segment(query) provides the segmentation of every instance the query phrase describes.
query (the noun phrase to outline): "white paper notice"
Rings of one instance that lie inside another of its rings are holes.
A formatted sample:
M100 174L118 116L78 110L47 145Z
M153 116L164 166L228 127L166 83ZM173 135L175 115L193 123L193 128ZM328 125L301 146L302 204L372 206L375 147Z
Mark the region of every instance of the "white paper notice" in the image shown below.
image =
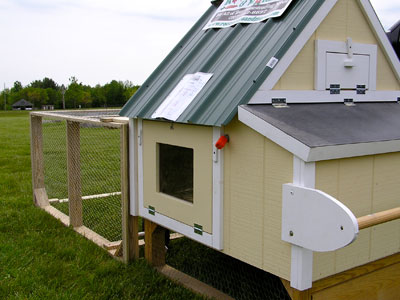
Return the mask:
M171 92L167 97L152 115L152 118L162 118L174 121L176 121L183 112L189 105L203 88L209 80L214 74L208 73L198 72L194 74L186 74L183 78Z

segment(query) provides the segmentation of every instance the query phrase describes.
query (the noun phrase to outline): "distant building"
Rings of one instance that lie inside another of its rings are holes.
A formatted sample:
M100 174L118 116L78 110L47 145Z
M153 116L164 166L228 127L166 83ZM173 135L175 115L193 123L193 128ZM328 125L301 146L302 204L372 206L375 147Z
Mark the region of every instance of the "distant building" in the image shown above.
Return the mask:
M33 106L33 104L28 101L24 99L21 99L13 104L12 107L13 110L32 110Z
M54 110L54 105L42 105L42 110Z

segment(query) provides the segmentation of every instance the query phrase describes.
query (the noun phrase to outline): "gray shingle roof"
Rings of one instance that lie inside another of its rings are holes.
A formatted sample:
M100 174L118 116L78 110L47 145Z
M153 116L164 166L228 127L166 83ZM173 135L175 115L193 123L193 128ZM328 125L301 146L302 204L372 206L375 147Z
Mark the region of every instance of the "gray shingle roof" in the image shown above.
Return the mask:
M28 101L24 99L22 99L18 101L13 104L12 107L33 107L33 104Z

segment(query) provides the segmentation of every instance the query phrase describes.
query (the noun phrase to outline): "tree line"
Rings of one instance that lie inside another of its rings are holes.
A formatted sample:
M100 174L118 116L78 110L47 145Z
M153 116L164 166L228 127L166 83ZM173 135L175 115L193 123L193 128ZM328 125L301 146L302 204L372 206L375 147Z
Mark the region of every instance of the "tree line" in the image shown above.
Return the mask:
M54 109L63 109L63 99L66 109L100 107L120 107L124 105L140 86L132 84L129 80L124 82L114 80L104 85L97 84L93 87L83 84L75 77L70 77L68 86L60 85L53 80L47 77L42 80L35 80L26 86L22 86L21 82L16 81L10 89L3 90L0 94L0 109L11 109L13 104L19 100L24 99L32 103L34 108L39 109L44 105L54 105Z

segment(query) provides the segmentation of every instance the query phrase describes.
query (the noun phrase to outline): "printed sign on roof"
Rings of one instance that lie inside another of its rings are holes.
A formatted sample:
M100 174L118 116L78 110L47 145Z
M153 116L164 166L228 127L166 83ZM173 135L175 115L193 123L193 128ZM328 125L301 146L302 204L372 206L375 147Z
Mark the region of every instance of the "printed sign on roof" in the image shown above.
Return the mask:
M203 29L204 30L211 28L222 28L231 26L240 23L256 23L261 22L269 18L281 16L285 11L292 1L293 0L225 0L219 7L216 12Z

